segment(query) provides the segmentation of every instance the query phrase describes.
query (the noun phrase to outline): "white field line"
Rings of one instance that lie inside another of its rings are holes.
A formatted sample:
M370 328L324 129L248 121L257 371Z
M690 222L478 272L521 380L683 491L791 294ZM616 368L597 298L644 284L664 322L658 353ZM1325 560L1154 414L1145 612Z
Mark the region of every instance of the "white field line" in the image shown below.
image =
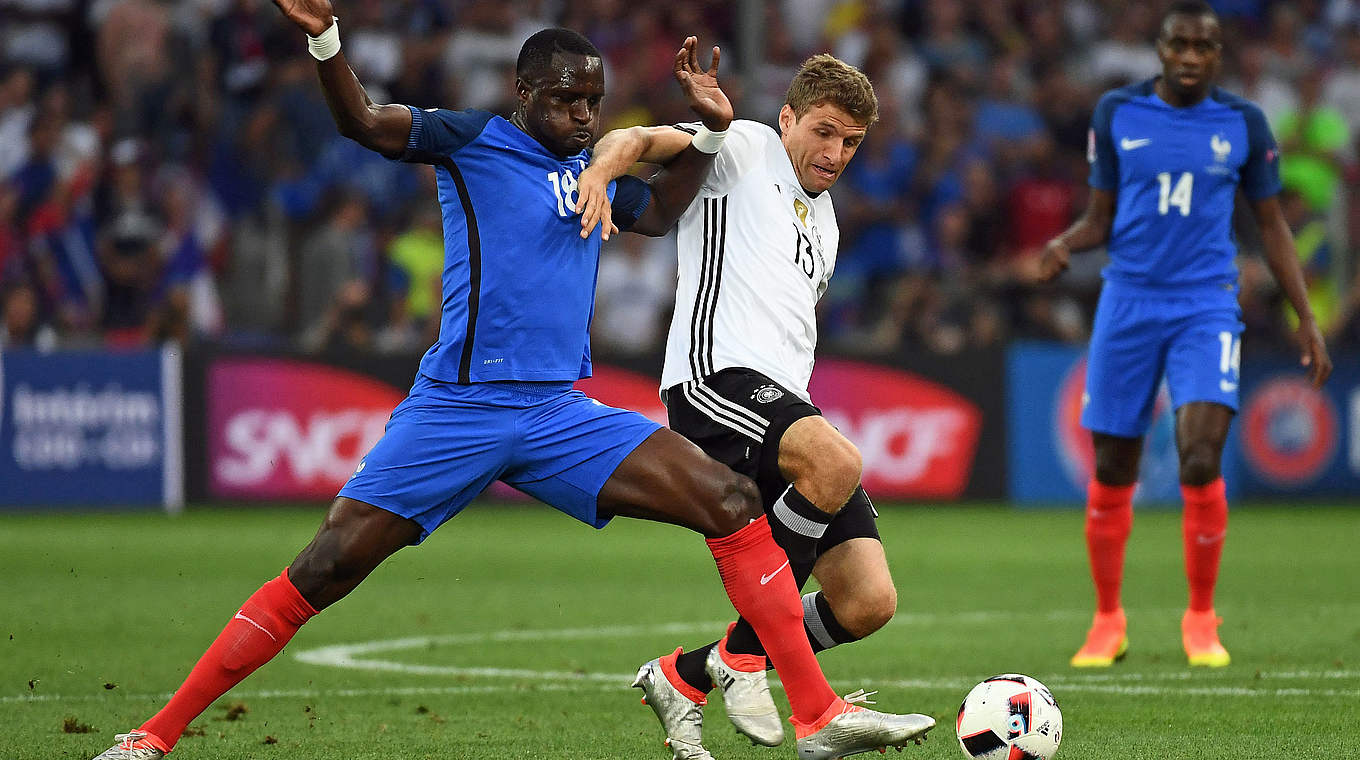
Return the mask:
M293 655L296 660L320 666L432 676L494 679L499 685L418 686L347 689L246 690L230 692L234 697L251 699L479 694L512 691L585 691L622 689L634 674L426 665L362 657L373 654L469 644L520 641L564 641L698 633L720 630L725 621L589 627L540 630L511 630L380 640L307 649ZM1360 670L1323 670L1257 671L1253 677L1262 685L1250 687L1212 684L1216 681L1242 676L1241 671L1221 671L1186 671L1155 673L1119 672L1046 676L1044 680L1054 691L1134 695L1185 695L1239 697L1301 697L1360 698L1360 689L1311 689L1265 684L1307 679L1360 680ZM107 693L78 695L38 694L0 695L0 704L93 701L109 699L163 701L171 694ZM875 686L908 690L940 690L964 693L986 674L974 674L942 678L875 681ZM916 614L900 615L893 621L899 624L932 623L948 618L982 621L1016 617L1015 613L975 612L950 615ZM1056 611L1035 614L1045 617L1087 616L1088 612Z
M574 674L567 680L531 684L515 683L481 686L431 686L348 689L234 690L229 694L236 699L308 699L349 697L448 696L518 692L533 693L548 692L623 691L634 674L595 674L590 679ZM1080 677L1055 679L1050 677L1047 682L1059 693L1081 692L1120 695L1250 697L1282 698L1298 697L1360 699L1360 689L1263 688L1195 686L1163 686L1108 683L1082 683ZM164 703L172 693L109 694L64 695L44 694L0 696L0 704L95 702L113 699ZM874 682L876 687L928 691L950 691L962 695L977 682L975 678L958 677L941 679L911 679ZM523 673L536 674L538 680L548 680L554 673L518 670L470 669L489 677L519 679ZM770 684L774 688L781 688L777 679ZM1329 673L1312 674L1327 677Z

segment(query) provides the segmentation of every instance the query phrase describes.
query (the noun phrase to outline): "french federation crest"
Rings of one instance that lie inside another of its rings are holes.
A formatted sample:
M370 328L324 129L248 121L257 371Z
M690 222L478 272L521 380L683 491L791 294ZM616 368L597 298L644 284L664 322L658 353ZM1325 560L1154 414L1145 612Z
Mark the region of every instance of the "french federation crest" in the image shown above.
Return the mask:
M1211 139L1210 145L1215 157L1216 162L1221 164L1226 163L1231 152L1232 146L1230 142L1220 134L1215 134Z

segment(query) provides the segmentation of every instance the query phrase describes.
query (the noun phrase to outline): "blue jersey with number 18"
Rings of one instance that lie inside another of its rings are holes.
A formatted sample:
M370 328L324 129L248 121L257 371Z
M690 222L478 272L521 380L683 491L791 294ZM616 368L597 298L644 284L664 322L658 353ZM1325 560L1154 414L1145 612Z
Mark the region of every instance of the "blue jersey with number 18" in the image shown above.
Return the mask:
M436 380L462 384L497 381L574 381L591 373L589 337L601 240L598 226L587 239L581 239L575 182L590 158L586 151L560 158L506 120L485 111L412 110L412 128L403 160L434 165L442 214L445 253L440 336L421 361L420 373ZM635 223L651 199L649 188L639 178L624 176L609 187L614 222L623 230Z
M1248 199L1260 200L1280 193L1279 150L1260 109L1248 101L1215 87L1203 101L1186 108L1172 107L1155 94L1154 79L1104 93L1095 110L1088 139L1089 183L1094 188L1116 192L1116 207L1108 246L1111 263L1101 272L1105 279L1144 287L1181 289L1196 286L1234 287L1237 279L1231 220L1235 195L1239 185Z

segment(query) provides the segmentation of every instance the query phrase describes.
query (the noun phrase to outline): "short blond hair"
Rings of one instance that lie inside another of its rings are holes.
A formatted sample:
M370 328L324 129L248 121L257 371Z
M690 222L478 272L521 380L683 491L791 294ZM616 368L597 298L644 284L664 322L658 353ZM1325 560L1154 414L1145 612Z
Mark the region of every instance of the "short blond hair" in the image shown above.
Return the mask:
M878 102L872 85L867 76L853 66L829 54L816 54L804 61L790 83L786 96L786 101L799 119L815 106L829 104L839 107L867 128L878 119Z

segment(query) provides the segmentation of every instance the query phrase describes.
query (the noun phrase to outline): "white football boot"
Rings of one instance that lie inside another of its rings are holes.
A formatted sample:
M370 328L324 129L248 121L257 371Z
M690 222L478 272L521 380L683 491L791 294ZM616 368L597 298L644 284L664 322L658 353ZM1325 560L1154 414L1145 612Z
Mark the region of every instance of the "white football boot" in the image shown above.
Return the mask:
M715 685L721 690L727 715L738 732L747 737L755 744L771 747L780 745L784 739L784 727L769 690L766 673L764 656L736 654L728 656L747 669L740 669L729 664L720 651L726 647L727 637L709 651L705 664L706 670Z
M803 760L836 760L843 757L873 750L886 751L887 747L901 748L910 743L920 743L925 737L926 732L935 726L936 721L929 716L920 714L901 715L882 713L858 706L855 702L873 704L868 698L873 692L867 694L860 690L845 697L842 703L842 711L816 732L797 739L797 756Z
M126 734L115 735L116 745L97 756L92 760L158 760L165 757L165 753L153 746L150 742L145 740L148 734L141 731L133 731Z
M643 689L644 694L643 703L651 707L657 716L667 736L665 743L671 750L673 760L714 760L712 755L702 745L703 703L697 703L681 692L672 684L662 669L661 659L670 659L672 663L681 651L678 647L675 652L665 658L654 659L640 667L632 686Z

